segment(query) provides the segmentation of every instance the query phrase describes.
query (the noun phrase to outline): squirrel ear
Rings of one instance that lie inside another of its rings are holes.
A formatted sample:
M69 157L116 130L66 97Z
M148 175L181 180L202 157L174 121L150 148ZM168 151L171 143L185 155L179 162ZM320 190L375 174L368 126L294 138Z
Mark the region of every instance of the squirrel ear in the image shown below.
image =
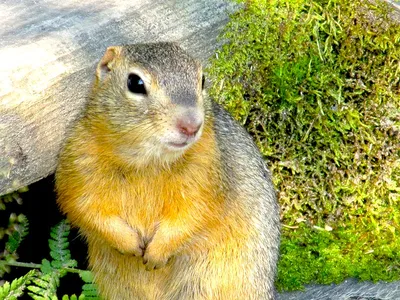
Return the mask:
M108 47L104 55L99 63L97 67L96 74L97 77L99 81L103 81L111 70L112 70L115 64L115 62L116 58L120 55L121 51L121 47L117 46L110 46L112 47Z

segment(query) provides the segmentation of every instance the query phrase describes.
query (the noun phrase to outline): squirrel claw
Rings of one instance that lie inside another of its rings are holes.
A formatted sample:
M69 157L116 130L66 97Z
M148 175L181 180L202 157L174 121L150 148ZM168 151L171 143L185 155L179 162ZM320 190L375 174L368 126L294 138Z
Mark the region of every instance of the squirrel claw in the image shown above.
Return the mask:
M147 253L146 252L143 258L143 263L145 266L146 271L151 271L159 269L165 266L169 261L169 259L152 259L148 257Z

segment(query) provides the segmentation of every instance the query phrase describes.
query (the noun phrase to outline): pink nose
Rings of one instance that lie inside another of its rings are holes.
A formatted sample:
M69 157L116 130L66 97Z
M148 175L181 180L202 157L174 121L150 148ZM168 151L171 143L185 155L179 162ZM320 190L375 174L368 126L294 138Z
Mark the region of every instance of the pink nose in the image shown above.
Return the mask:
M187 136L192 136L196 135L200 128L203 122L200 118L194 115L188 115L190 116L185 116L178 119L177 121L177 125L176 125L180 133L181 133Z

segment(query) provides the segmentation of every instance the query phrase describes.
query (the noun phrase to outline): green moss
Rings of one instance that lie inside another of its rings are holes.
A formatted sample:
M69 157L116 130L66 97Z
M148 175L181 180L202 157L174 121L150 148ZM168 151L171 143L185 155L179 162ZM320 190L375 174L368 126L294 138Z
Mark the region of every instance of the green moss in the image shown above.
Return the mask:
M354 228L350 226L338 228L332 231L328 231L321 229L316 229L302 223L296 230L284 231L281 247L281 258L279 266L277 289L301 289L305 283L315 282L323 284L338 283L346 278L351 277L372 281L383 280L388 281L400 279L399 269L400 265L400 241L391 235L379 235L374 231L369 231L365 228Z
M360 0L260 0L243 3L242 8L233 14L223 36L227 43L212 61L208 72L213 85L210 91L211 96L224 105L252 134L273 172L282 210L282 222L289 226L299 226L299 222L307 221L295 230L284 229L278 286L283 289L294 289L310 282L330 283L339 281L351 276L362 279L379 280L399 279L399 267L400 183L400 25L389 18L390 8L382 1L371 2ZM329 225L333 231L313 230L316 225L322 227Z

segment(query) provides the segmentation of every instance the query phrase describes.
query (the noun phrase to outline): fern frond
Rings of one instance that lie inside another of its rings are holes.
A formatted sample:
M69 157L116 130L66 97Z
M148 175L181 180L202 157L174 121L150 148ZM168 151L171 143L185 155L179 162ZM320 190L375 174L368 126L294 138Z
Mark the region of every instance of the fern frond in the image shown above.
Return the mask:
M59 285L59 275L57 272L53 272L49 274L43 274L38 277L33 279L31 283L27 288L30 292L28 294L35 300L57 300L56 290Z
M85 283L82 287L82 292L81 296L84 296L84 299L99 300L101 300L100 299L96 285L93 283L94 279L93 274L89 271L83 271L78 274Z
M23 276L19 278L14 279L11 283L7 282L2 286L0 288L0 299L7 300L12 300L16 299L23 294L24 290L29 283L30 281L34 276L36 272L35 270L32 270Z
M18 218L19 224L15 225L15 229L9 237L5 247L6 251L10 253L14 253L20 245L24 238L28 233L29 229L29 222L25 215L19 215Z
M67 220L62 220L59 224L52 228L50 235L52 239L49 239L50 255L53 259L51 266L56 269L69 268L73 268L77 266L76 260L71 259L71 254L68 248L69 244L68 240L68 236L70 231L70 226Z
M68 248L69 244L68 239L70 228L68 221L64 220L52 228L50 233L51 239L47 240L49 241L50 255L53 260L51 262L46 259L42 259L41 269L41 275L32 280L32 284L27 287L30 292L29 294L34 300L57 299L56 292L60 282L60 278L66 274L68 268L73 268L77 266L76 260L71 259L71 254Z
M26 192L28 191L28 187L23 187L16 191L9 194L4 195L0 196L0 210L5 210L6 208L6 203L9 203L13 201L17 202L20 206L22 204L22 200L19 194L22 193Z
M93 283L89 284L84 284L82 287L82 294L84 297L84 299L99 300L100 300L99 294L98 293L97 286Z
M86 299L84 295L80 295L78 298L75 294L71 296L65 295L62 297L62 300L82 300Z
M83 282L86 283L90 283L94 282L94 277L92 272L87 270L86 270L79 272L79 275Z
M0 260L0 278L2 278L3 277L5 273L9 273L11 269L6 260Z
M46 259L42 259L42 263L40 269L43 274L49 274L53 272L54 270L54 269L51 265L50 261Z
M99 297L96 285L93 282L93 274L89 271L81 271L80 270L79 275L81 278L85 283L82 287L82 291L81 296L80 294L78 298L75 294L71 296L65 295L62 298L62 300L84 300L88 299L93 300L101 300L101 298Z

